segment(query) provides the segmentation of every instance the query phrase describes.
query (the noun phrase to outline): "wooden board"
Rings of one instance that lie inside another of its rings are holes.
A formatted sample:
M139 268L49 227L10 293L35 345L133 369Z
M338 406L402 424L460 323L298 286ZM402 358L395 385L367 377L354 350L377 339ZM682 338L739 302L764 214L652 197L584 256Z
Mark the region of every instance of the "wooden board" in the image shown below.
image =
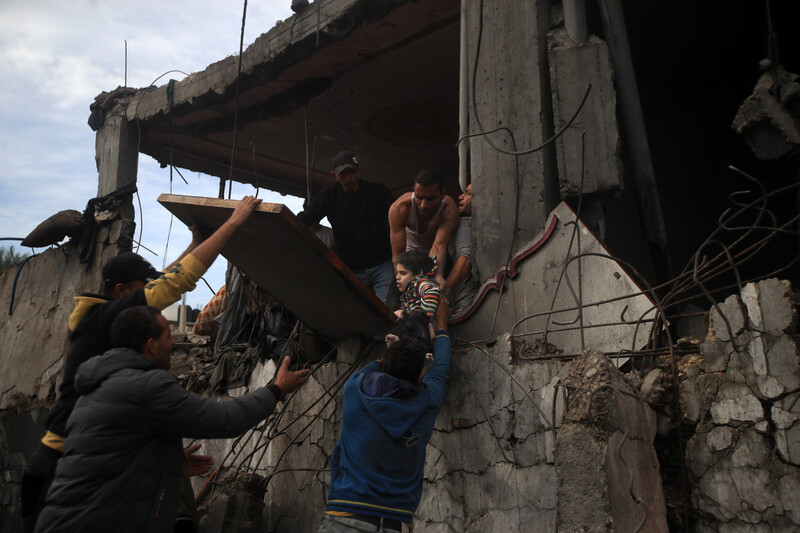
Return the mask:
M252 280L278 300L304 323L328 338L338 340L357 334L378 338L384 336L394 321L394 314L353 273L346 265L282 204L262 203L223 248L222 255ZM216 230L228 219L238 201L233 200L162 194L157 200L187 225L194 221L210 232Z

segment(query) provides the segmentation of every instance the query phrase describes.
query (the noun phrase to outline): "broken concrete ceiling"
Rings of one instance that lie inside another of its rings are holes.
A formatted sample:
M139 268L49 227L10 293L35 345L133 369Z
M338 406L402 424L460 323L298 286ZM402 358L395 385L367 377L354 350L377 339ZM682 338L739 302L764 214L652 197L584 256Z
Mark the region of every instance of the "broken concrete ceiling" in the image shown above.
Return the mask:
M397 195L409 189L415 174L425 167L445 168L455 181L457 164L460 1L456 0L430 0L423 2L396 0L318 0L295 16L278 24L244 51L237 89L238 56L229 57L178 82L170 82L158 88L142 90L126 102L127 118L138 122L140 134L139 149L162 163L228 179L235 130L232 179L284 193L305 197L310 173L313 193L333 182L329 174L332 156L342 149L352 149L360 159L363 178L383 182Z

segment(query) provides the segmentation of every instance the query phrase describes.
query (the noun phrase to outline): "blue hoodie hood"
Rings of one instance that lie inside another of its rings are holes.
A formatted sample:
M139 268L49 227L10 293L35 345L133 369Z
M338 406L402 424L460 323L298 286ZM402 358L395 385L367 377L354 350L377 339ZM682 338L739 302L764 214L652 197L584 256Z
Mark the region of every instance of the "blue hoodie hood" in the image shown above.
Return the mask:
M377 425L394 438L400 438L413 427L425 412L429 399L423 392L428 388L424 385L419 385L390 375L376 369L375 371L364 373L356 377L358 390L362 404L369 415Z

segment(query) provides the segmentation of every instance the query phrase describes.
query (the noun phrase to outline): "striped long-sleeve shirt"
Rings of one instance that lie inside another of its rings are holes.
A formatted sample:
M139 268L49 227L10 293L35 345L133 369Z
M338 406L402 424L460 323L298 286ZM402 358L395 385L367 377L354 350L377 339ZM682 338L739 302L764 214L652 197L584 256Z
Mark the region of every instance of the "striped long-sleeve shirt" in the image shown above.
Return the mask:
M401 309L404 316L415 310L420 309L426 312L429 318L433 317L438 305L441 294L441 289L439 285L430 278L424 275L420 275L410 282L401 296Z

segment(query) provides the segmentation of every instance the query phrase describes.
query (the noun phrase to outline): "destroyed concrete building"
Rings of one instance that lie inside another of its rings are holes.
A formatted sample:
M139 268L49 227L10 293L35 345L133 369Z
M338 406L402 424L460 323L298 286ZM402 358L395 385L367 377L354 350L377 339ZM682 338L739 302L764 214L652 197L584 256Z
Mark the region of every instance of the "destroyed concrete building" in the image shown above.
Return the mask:
M306 198L330 183L328 161L341 148L357 152L367 179L383 182L396 196L407 190L419 169L444 169L450 194L473 184L473 259L483 285L473 305L450 320L455 349L446 401L428 449L423 498L416 515L417 531L788 531L800 529L800 452L797 448L800 382L796 337L798 136L798 35L789 24L800 10L789 1L718 7L687 2L658 6L626 1L394 0L317 0L269 30L243 51L186 78L154 88L108 90L92 104L90 123L97 133L98 197L117 193L124 217L94 224L88 246L74 240L40 254L0 279L0 293L9 309L0 332L3 501L0 529L16 527L21 469L37 438L59 382L72 295L99 288L99 265L130 245L135 217L131 197L140 152L168 165L220 177L220 200L165 196L160 201L180 218L197 217L212 230L233 204L224 198L229 180ZM198 491L206 500L202 531L315 531L324 510L330 457L340 431L342 384L351 371L382 354L381 333L390 324L391 314L284 206L263 206L222 254L330 346L313 345L314 375L276 417L238 439L204 443L222 469ZM274 360L257 359L247 377L214 394L233 396L270 381Z

